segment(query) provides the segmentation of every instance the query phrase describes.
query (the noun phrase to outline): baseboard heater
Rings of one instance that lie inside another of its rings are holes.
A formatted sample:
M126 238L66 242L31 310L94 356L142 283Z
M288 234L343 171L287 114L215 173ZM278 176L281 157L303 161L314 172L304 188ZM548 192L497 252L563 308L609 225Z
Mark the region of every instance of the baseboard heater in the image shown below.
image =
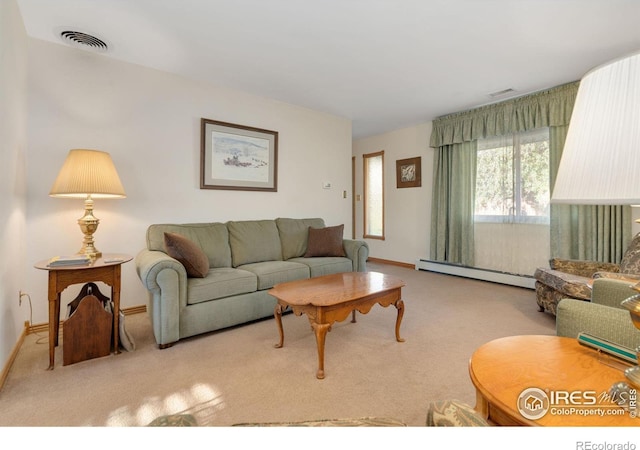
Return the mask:
M522 275L516 275L503 272L464 266L436 261L421 259L420 258L416 264L416 270L421 270L481 280L531 289L535 289L535 278Z

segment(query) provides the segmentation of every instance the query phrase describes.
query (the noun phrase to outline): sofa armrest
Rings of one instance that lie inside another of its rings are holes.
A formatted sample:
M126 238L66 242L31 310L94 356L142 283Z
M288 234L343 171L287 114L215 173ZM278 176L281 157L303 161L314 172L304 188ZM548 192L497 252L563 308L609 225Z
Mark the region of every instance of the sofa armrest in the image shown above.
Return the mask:
M635 350L640 345L640 331L633 324L629 312L625 310L579 300L569 299L564 299L559 302L556 313L556 335L576 338L581 331Z
M176 260L163 252L144 249L137 254L135 260L136 271L145 288L149 291L150 302L149 307L149 312L153 317L153 329L156 342L161 346L171 344L179 340L179 331L180 309L186 306L187 296L187 275L184 266Z
M596 278L593 282L592 296L591 301L592 303L623 309L628 311L621 306L622 301L638 293L631 286L635 283L632 281L613 278Z
M347 256L352 262L354 272L366 272L366 264L369 254L369 249L368 245L365 241L349 239L343 239L343 247Z
M144 249L139 252L135 258L135 264L137 273L147 290L152 291L159 288L158 281L158 274L163 270L172 270L176 272L181 282L186 283L187 277L186 270L180 262L163 252Z
M563 272L586 277L591 279L596 272L619 272L619 266L612 263L608 263L592 261L558 258L553 258L549 261L551 269Z

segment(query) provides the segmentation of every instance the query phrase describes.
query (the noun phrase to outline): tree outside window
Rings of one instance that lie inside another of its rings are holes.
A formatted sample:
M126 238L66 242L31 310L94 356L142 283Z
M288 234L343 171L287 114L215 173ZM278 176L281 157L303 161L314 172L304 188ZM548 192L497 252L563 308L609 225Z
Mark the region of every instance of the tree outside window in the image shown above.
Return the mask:
M544 128L510 135L478 140L475 210L475 221L482 222L549 223L550 190L549 185L549 128Z

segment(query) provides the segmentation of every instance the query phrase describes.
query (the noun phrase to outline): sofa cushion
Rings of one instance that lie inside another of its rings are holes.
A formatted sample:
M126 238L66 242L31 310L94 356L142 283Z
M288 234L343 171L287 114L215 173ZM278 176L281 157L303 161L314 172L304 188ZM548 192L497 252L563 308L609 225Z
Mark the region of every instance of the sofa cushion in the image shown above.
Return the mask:
M184 266L188 276L201 278L206 276L210 268L208 258L200 248L200 247L180 234L165 232L164 237L166 252L168 255L177 260Z
M309 227L318 228L324 228L325 224L324 220L320 218L297 219L289 218L278 218L276 221L281 242L283 259L286 260L296 257L300 257L304 255L307 249L308 236L309 232Z
M257 276L251 272L230 268L214 268L209 271L208 275L204 278L193 278L188 280L187 304L195 304L226 297L253 292L257 289Z
M320 257L306 258L300 257L302 258L293 258L288 261L293 262L303 263L309 267L311 277L315 277L337 273L349 272L353 271L353 265L351 260L345 257Z
M309 227L307 248L304 257L342 257L346 256L343 246L343 241L344 225L321 228L315 228Z
M178 233L197 244L208 257L210 267L231 267L231 250L229 244L229 237L226 225L223 223L200 223L198 224L155 224L150 226L147 230L147 249L155 251L161 251L165 252L164 241L164 232Z
M231 221L226 224L229 232L229 241L232 252L232 261L233 267L238 267L245 264L267 261L282 261L282 251L277 227L274 220L257 220L255 221Z
M261 290L269 289L277 284L302 279L310 278L310 272L309 267L303 264L289 261L269 261L265 262L255 263L239 266L239 269L248 271L253 273L257 276L258 282L257 290Z

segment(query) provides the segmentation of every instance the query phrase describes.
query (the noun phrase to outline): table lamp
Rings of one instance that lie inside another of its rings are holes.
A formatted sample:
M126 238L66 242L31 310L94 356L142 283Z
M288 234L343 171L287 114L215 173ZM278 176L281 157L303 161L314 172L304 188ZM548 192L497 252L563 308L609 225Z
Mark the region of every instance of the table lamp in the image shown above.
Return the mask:
M586 74L580 83L551 200L552 203L618 205L640 205L640 51L597 67ZM629 310L635 327L640 329L640 294L622 301L622 306ZM640 389L640 367L635 366L625 370L625 375L631 384ZM640 283L634 287L640 291Z
M52 187L49 195L53 197L74 198L85 198L85 215L77 221L84 236L83 244L78 253L94 258L102 256L101 252L97 250L94 244L93 234L97 229L99 221L93 214L93 198L122 198L127 197L109 153L103 151L86 149L71 149Z

